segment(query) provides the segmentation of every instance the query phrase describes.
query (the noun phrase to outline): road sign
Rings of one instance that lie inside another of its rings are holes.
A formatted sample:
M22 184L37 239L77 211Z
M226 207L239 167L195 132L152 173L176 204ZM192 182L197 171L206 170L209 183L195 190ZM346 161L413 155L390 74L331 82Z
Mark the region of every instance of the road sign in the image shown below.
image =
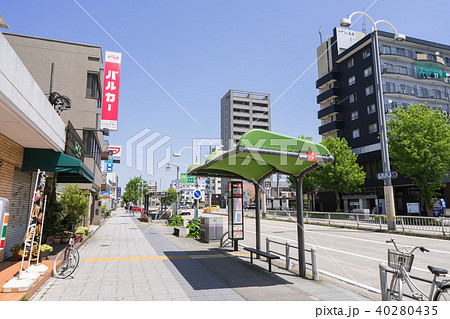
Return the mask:
M397 172L383 172L381 173L377 173L377 179L379 180L390 179L388 178L393 179L397 178L398 175Z
M194 176L189 175L185 174L180 174L181 185L182 184L195 184L196 177Z
M195 199L200 199L202 195L201 191L198 189L196 189L193 194L193 195Z

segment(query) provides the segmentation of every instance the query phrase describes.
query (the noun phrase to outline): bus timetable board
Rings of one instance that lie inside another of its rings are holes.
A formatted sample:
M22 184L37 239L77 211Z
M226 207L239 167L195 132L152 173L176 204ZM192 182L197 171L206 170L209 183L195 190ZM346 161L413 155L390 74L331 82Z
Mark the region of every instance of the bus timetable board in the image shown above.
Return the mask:
M233 181L228 183L228 224L229 238L233 240L240 240L244 239L244 233L243 210L243 183L239 181Z

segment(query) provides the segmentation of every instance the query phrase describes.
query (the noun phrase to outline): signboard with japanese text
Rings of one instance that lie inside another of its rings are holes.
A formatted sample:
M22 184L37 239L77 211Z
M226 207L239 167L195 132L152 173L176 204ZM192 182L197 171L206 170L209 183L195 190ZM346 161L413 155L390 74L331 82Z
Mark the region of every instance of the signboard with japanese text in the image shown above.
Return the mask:
M118 108L119 90L120 75L121 57L121 53L118 53L106 51L105 56L105 64L103 88L101 123L101 128L107 128L113 131L117 131Z
M244 226L243 221L243 183L241 182L233 181L228 183L228 228L230 239L235 240L239 240L244 239L244 234L243 230Z
M111 145L108 147L111 152L112 150L112 157L115 158L119 158L121 157L122 147L121 145Z

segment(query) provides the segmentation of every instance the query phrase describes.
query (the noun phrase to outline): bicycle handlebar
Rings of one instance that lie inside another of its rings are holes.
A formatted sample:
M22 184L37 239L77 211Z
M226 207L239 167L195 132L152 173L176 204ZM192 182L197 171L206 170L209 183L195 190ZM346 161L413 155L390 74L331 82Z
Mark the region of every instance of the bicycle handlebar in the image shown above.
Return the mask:
M387 240L386 243L393 243L394 246L397 251L403 254L405 253L407 254L411 254L417 249L418 249L422 252L429 252L429 250L422 246L418 246L414 247L411 251L407 252L409 251L404 252L398 249L397 245L396 244L394 239L392 238L391 240Z
M66 233L70 234L75 237L81 237L79 236L84 237L80 234L77 234L70 231L64 231L64 233Z

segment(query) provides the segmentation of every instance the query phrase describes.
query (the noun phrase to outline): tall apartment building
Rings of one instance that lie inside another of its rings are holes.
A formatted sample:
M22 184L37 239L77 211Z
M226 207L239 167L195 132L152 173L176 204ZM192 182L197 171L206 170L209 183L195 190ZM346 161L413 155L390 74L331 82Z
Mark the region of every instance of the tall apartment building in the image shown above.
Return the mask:
M237 90L230 90L221 98L221 137L224 150L229 150L235 147L244 133L252 129L258 129L271 130L270 103L270 95L268 94ZM222 179L222 184L221 188L222 194L224 198L229 179Z
M237 90L230 90L221 98L221 139L225 150L229 150L236 146L243 134L249 130L254 129L261 129L270 130L271 126L270 111L270 95L268 94Z
M102 49L98 46L30 36L7 33L2 33L46 96L53 92L66 96L71 100L71 108L62 112L60 116L66 125L67 136L66 141L65 153L78 158L82 161L89 171L88 175L92 175L92 182L79 183L80 188L89 190L91 194L90 199L90 223L99 225L101 216L101 206L98 197L100 191L102 174L101 169L101 156L104 139L103 134L98 131L100 122L102 79Z
M361 208L375 209L384 206L382 186L383 182L376 179L376 174L383 171L381 161L381 148L378 130L379 126L377 114L378 109L374 75L374 59L371 35L342 28L335 28L332 36L320 45L317 50L318 62L318 79L315 86L320 90L316 102L321 106L317 116L321 121L319 133L324 139L330 136L345 138L354 153L358 154L358 161L364 168L367 174L362 194L344 196L344 209ZM383 95L386 113L386 120L389 121L389 115L396 106L426 103L431 108L439 107L446 114L450 114L450 49L449 45L408 37L402 42L394 42L394 34L378 30L379 38ZM406 202L420 202L419 190L413 186L410 180L401 176L392 180L395 194L396 214L406 214ZM447 183L446 198L450 201L450 187L449 180L443 180Z

